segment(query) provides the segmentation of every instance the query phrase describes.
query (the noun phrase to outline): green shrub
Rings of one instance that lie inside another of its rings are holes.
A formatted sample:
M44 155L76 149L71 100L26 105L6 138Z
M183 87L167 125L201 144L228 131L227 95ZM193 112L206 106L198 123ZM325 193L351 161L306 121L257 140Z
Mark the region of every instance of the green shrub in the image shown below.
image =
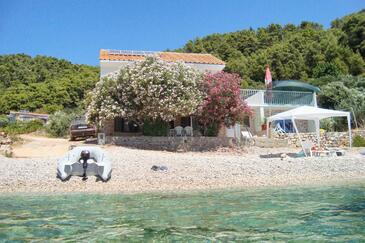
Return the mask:
M34 132L42 128L43 127L43 123L41 120L35 119L36 120L28 121L17 121L13 123L9 123L6 127L2 128L3 131L11 135L21 134Z
M204 134L206 136L210 137L214 137L218 136L219 130L219 126L216 124L214 123L206 127Z
M61 105L53 104L46 104L41 108L36 110L36 112L40 113L44 113L51 114L57 111L63 110L65 108Z
M146 120L143 125L143 134L147 136L166 136L168 132L169 128L169 124L160 120L153 121L151 120Z
M72 121L77 117L77 114L72 112L58 111L57 111L49 117L49 119L48 123L46 127L46 131L52 136L57 137L63 137L67 135L70 126Z
M4 127L8 125L9 124L9 120L7 116L5 115L0 115L0 127Z
M358 135L356 135L355 137L354 135L353 142L353 147L365 147L365 138L362 137Z

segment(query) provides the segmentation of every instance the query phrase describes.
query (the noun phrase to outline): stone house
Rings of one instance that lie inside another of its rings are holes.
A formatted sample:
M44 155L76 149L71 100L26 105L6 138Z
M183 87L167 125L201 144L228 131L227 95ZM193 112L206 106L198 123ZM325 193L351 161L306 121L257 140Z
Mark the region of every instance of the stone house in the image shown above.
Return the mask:
M132 62L144 59L147 55L158 55L163 61L171 62L182 61L187 65L203 73L208 72L212 73L222 71L226 64L221 60L210 54L183 53L171 52L133 51L111 50L101 49L100 52L100 76L101 78L109 74L120 70L124 66ZM141 130L138 125L130 122L122 118L114 118L116 119L105 122L104 127L104 132L106 136L133 136L141 134ZM177 117L170 125L171 128L178 126L194 126L192 117Z
M219 136L238 137L243 127L248 127L251 132L256 135L261 135L265 134L265 118L274 114L304 105L317 106L317 101L316 94L320 91L319 88L303 82L294 80L286 80L282 81L274 81L272 90L241 89L241 99L246 102L253 109L253 115L249 117L245 117L243 124L238 124L231 128L224 128L220 130ZM136 51L110 50L100 49L100 76L101 78L111 73L118 71L127 64L135 61L142 60L148 55L157 55L163 60L169 62L181 61L201 72L218 72L224 69L225 63L221 60L210 54L166 52ZM104 132L106 136L133 136L141 134L141 130L137 124L131 123L121 118L115 118L104 123ZM170 124L170 128L177 126L190 126L194 127L194 120L189 117L178 117ZM299 122L297 124L301 132L306 132L310 131L314 125L307 121ZM290 130L290 121L282 121L281 126Z

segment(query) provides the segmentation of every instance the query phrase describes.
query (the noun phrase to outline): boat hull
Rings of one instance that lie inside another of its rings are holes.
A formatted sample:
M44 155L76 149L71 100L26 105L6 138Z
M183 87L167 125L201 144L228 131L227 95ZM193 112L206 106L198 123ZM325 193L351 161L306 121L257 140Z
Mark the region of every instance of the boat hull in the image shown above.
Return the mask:
M77 147L71 150L62 158L58 161L57 172L58 177L63 181L67 180L72 176L83 176L85 171L85 176L96 176L100 178L104 181L108 181L111 177L112 168L111 167L111 161L105 151L98 147L88 146L80 146L82 147ZM87 162L86 170L84 170L80 155L83 150L86 150L90 152L90 158Z

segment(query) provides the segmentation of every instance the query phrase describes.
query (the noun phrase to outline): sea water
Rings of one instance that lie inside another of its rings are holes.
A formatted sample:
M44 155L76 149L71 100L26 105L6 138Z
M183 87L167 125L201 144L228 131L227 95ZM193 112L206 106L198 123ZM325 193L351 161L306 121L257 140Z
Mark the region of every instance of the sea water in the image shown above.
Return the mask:
M356 242L365 241L365 184L317 187L256 189L234 191L228 190L207 192L146 194L126 195L121 194L109 195L97 195L83 194L38 196L34 195L0 196L0 241L45 241L49 240L78 241L107 241L111 240L124 241L217 241L285 241L289 240L308 241L351 241Z

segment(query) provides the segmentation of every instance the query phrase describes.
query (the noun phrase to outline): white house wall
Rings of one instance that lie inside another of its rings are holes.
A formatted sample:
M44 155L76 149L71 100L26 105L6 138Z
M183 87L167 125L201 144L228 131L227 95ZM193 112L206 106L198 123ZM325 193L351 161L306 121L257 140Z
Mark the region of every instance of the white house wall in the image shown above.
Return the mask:
M100 61L100 76L103 77L110 73L118 71L122 68L121 67L125 66L130 63L132 62L130 61Z
M100 76L102 77L112 72L114 72L118 71L124 66L128 64L134 62L132 61L100 61ZM208 64L188 63L184 63L187 65L192 67L197 70L201 72L218 72L223 70L225 66L225 65Z
M221 71L224 69L225 65L209 64L190 63L189 63L184 63L187 65L194 68L199 71L203 73L206 72L213 72L213 73Z

